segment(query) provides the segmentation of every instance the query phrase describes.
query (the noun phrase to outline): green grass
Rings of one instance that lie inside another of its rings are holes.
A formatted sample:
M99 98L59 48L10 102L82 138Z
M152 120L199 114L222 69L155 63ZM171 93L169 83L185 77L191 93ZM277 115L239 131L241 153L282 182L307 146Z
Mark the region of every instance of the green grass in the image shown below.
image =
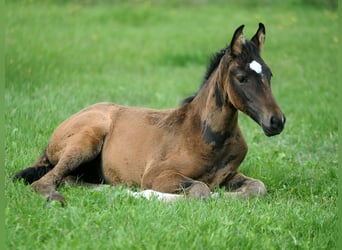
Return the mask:
M129 4L117 1L114 5L102 0L100 4L94 4L90 1L75 1L55 4L51 1L16 1L7 3L6 13L5 102L5 180L7 249L335 249L337 237L337 104L337 49L339 44L337 30L337 13L331 10L282 1L264 4L253 4L249 1L238 4L222 1L204 4L188 1L183 4L179 1L157 4L150 1L139 1ZM269 191L265 198L246 201L222 198L206 202L194 201L181 201L171 204L127 197L122 187L107 189L101 192L79 187L62 187L61 192L66 196L67 206L63 209L57 204L46 205L45 201L22 183L12 183L9 178L14 172L31 164L47 143L53 130L60 122L87 105L102 101L109 101L125 105L159 108L176 107L183 98L197 91L211 54L229 43L234 29L244 22L246 37L252 37L260 20L266 25L267 37L263 57L274 73L272 89L287 118L286 130L279 136L270 138L264 136L260 128L248 117L240 114L240 123L250 150L240 169L244 174L263 180Z

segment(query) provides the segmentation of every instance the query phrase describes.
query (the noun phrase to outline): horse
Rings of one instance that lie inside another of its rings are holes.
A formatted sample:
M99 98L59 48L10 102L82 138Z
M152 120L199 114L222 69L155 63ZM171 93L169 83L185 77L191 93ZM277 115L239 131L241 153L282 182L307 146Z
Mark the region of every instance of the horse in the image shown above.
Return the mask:
M264 196L267 192L264 183L260 180L249 177L239 172L238 168L247 154L247 146L238 123L238 115L239 111L253 119L262 129L266 136L275 136L283 131L286 118L276 102L271 90L272 71L260 55L264 45L266 33L265 26L260 22L257 31L250 41L243 34L244 25L239 26L235 31L229 45L213 55L199 90L193 95L187 98L176 108L158 110L146 108L124 106L111 103L96 103L76 113L58 125L52 134L47 146L40 157L29 167L16 173L11 177L15 180L24 180L25 184L30 184L32 189L47 199L64 204L64 196L58 192L58 186L72 180L82 183L121 185L172 194L181 194L190 199L207 199L211 197L211 191L216 188L224 188L226 195L232 194L239 197Z

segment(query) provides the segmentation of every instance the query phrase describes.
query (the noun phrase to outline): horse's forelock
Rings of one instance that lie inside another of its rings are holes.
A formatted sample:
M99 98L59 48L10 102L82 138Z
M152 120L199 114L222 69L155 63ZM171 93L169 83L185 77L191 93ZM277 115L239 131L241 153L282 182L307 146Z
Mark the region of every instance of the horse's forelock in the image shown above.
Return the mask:
M243 48L240 55L238 56L238 60L242 62L249 63L254 59L256 59L260 58L260 53L259 49L254 43L250 41L246 41L246 42L243 46Z

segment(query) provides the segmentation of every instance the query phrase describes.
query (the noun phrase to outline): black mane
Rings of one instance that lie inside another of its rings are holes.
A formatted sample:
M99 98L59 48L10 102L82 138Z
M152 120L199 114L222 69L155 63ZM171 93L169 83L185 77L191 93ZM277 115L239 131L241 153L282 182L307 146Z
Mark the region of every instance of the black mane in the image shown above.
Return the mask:
M213 73L218 66L220 62L221 59L226 52L228 48L229 47L222 49L214 54L213 55L210 60L210 62L207 67L207 69L200 87L201 90L207 81L212 73ZM190 103L196 96L198 93L197 91L196 93L184 99L181 103L183 105Z
M227 50L227 48L224 48L217 52L211 57L210 62L207 68L203 81L201 86L208 80L210 76L218 66L219 64L221 59L226 52Z

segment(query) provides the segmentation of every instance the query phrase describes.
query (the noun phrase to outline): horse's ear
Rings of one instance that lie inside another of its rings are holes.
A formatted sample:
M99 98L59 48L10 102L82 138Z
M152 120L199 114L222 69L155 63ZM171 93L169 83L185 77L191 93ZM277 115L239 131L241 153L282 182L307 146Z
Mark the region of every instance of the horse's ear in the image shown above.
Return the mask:
M265 26L261 23L259 23L259 27L256 33L251 40L259 49L261 51L263 49L264 45L266 32L265 30Z
M241 52L242 48L242 46L245 42L245 39L243 35L243 31L244 25L240 25L242 26L238 27L234 33L230 46L231 48L231 52L234 56L238 56Z

